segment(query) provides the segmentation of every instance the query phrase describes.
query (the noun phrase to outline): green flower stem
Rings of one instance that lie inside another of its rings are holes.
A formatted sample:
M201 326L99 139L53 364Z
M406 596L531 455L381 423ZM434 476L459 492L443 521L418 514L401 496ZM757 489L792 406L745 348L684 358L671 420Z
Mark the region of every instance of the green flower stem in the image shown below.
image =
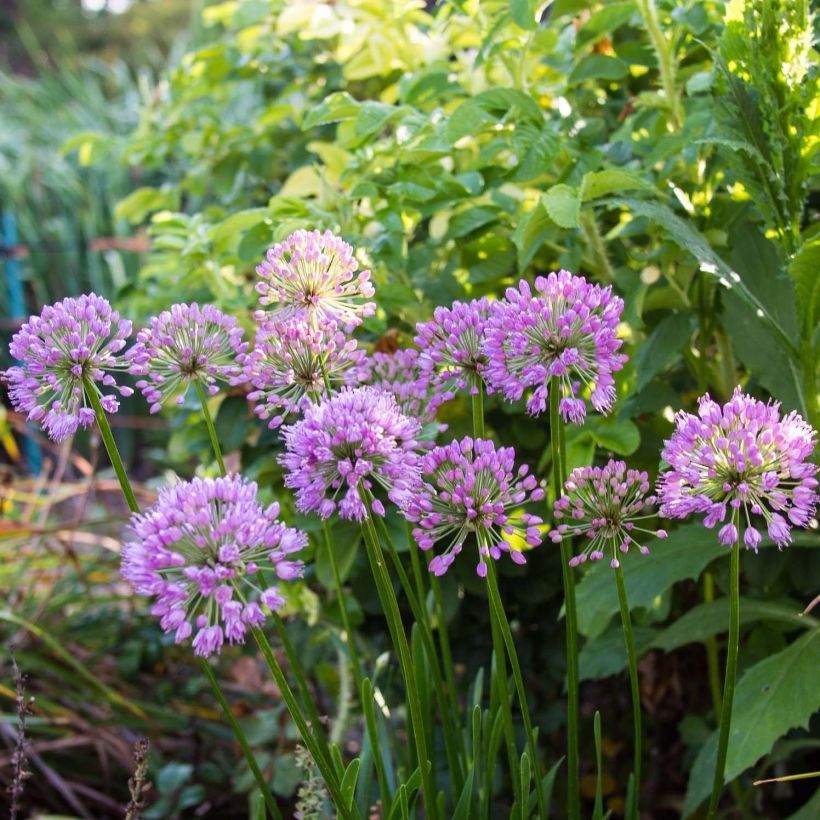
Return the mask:
M534 729L531 718L518 656L507 617L503 605L497 582L494 560L490 558L487 562L488 567L487 578L488 595L492 611L505 645L511 666L521 712L527 737L527 742L535 784L540 817L547 818L548 808L543 791L543 778ZM521 795L522 806L527 806L528 795Z
M140 510L122 461L105 412L102 407L96 385L90 380L86 379L84 383L85 393L93 409L107 453L119 481L123 495L130 510L135 513Z
M439 708L444 734L445 746L454 794L460 794L464 782L465 774L457 747L459 733L454 725L453 720L458 714L452 711L450 702L446 696L443 684L444 678L432 634L430 623L424 606L415 593L385 524L380 517L378 521L383 541L388 546L388 552L419 628L425 650L432 668L432 683ZM411 542L410 547L411 554L417 549Z
M439 579L433 573L429 575L440 647L446 683L454 705L454 712L457 712L457 693L454 675L452 655L446 621L443 596ZM426 559L428 564L432 557L429 553Z
M340 572L335 552L335 546L331 529L328 520L323 520L323 528L326 546L329 554L336 590L340 614L345 633L344 640L351 660L357 693L361 694L361 687L363 678L360 661L355 645L355 636L351 626L345 602L346 597L344 591Z
M472 397L472 408L473 434L474 438L483 438L485 434L484 414L483 405L483 383L479 383L475 385L477 392Z
M706 651L709 685L715 716L719 715L721 710L721 700L718 651L717 642L714 636L710 636L704 640ZM711 572L705 571L703 578L703 596L705 604L714 601L714 578Z
M683 120L683 114L680 99L675 80L675 60L669 43L658 21L657 10L654 0L637 0L636 4L656 54L661 81L668 106L670 123L676 129L681 127Z
M216 697L240 746L266 805L275 820L283 820L282 815L272 795L269 787L256 761L252 751L242 730L232 711L223 691L210 665L206 659L202 658L200 664L210 682Z
M639 798L641 777L642 739L640 694L636 652L629 606L622 568L619 566L614 569L627 656L631 692L633 716L633 743L634 761L633 765L634 785L634 796L631 808L631 819L636 820L639 816Z
M295 696L289 685L282 669L264 633L260 628L254 627L251 631L270 671L301 737L322 777L340 816L346 820L358 817L358 812L347 807L342 797L338 776L332 761L327 759L322 748L305 720ZM320 727L315 727L318 731Z
M373 520L373 513L368 493L362 495L367 512L367 517L362 523L362 531L366 549L382 607L386 616L390 633L397 653L406 690L412 734L415 740L419 768L421 773L423 798L427 816L437 820L439 813L424 729L424 717L416 684L410 651L392 584L386 567Z
M733 522L737 531L737 540L732 547L730 575L730 618L725 676L719 730L717 757L708 815L709 820L713 820L717 815L717 811L724 783L724 776L728 747L735 687L739 646L740 606L739 583L740 557L740 544L743 538L739 508L733 511Z
M564 585L567 662L567 807L569 820L580 820L579 757L579 680L577 622L574 576L569 564L572 554L569 539L563 538L560 545L563 587ZM559 414L560 384L557 378L552 378L549 387L550 423L552 454L553 484L556 498L560 496L566 476L566 471L563 423Z
M222 477L226 475L226 471L215 427L207 403L208 399L204 387L199 379L194 379L193 382L200 402L204 417L211 441L213 450Z

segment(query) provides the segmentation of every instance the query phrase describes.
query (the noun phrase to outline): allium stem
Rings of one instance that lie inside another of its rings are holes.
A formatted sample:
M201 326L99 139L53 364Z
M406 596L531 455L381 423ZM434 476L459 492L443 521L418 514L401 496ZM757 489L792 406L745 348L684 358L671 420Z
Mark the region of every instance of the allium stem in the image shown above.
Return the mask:
M344 591L340 572L335 552L335 546L331 529L328 520L323 520L323 528L326 547L328 551L335 583L339 609L345 635L343 639L348 651L352 664L357 693L360 693L363 678L358 653L355 647L355 637L350 622L345 601L346 597Z
M530 714L520 665L510 627L499 592L494 562L489 560L487 578L489 600L506 648L512 670L527 738L527 745L531 758L531 765L535 780L535 787L539 810L539 817L547 818L548 809L543 791L543 777L536 742L534 730ZM530 795L521 795L522 805L527 805Z
M621 566L614 567L622 623L626 648L631 692L633 716L633 748L634 752L633 775L634 791L631 807L630 818L636 820L639 816L639 800L641 776L642 739L640 694L636 652L628 599Z
M382 607L386 616L390 633L397 653L406 690L412 732L415 742L419 768L421 773L423 797L426 815L434 820L438 818L438 808L424 729L424 718L413 668L411 655L391 580L388 573L373 521L373 512L369 495L365 495L363 500L366 510L366 517L362 523L362 531L366 549Z
M477 392L472 397L473 434L474 438L484 438L485 432L483 401L483 383L477 384Z
M580 820L579 762L578 724L579 706L579 676L577 630L577 617L573 571L569 564L572 555L570 539L565 537L560 544L562 574L565 602L567 669L567 808L569 820ZM563 434L562 421L559 414L560 386L558 379L553 377L550 384L549 393L553 480L556 496L560 495L566 476L565 452L562 444Z
M302 714L300 707L279 663L264 633L257 627L253 627L252 633L278 688L301 737L321 774L330 793L339 815L347 820L356 817L358 813L349 809L342 796L337 775L332 762L325 754ZM315 727L317 733L321 727Z
M453 669L453 661L446 621L443 597L440 582L438 577L430 573L430 581L433 598L437 628L445 677L448 689L453 705L454 714L458 715L457 693ZM428 564L432 556L428 556Z
M221 687L210 665L206 659L202 658L200 664L211 684L215 695L242 750L246 760L264 800L272 816L277 820L283 820L282 815L273 797L269 787L256 761L240 725L236 719Z
M213 420L210 413L207 403L207 396L203 386L199 379L194 379L194 385L199 398L202 410L210 438L213 450L221 475L226 475L226 471L219 442Z
M123 495L129 508L133 512L139 512L139 508L121 458L105 412L102 407L96 386L92 380L85 380L84 391L93 409L105 447L120 484Z
M717 811L724 783L724 776L728 747L734 693L735 689L739 643L740 609L739 579L740 563L740 545L743 540L742 523L739 509L734 509L733 514L733 523L737 530L737 537L732 547L730 575L730 618L727 648L727 656L720 721L718 746L716 764L708 815L709 820L713 820L717 815Z

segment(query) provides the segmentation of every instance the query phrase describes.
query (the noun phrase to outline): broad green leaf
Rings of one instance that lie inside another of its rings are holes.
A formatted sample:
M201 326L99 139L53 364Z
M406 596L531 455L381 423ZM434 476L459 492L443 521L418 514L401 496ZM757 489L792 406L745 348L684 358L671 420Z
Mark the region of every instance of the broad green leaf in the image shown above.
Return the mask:
M672 313L664 318L656 327L646 341L639 349L634 361L638 390L643 389L659 373L666 371L681 358L683 347L690 339L693 328L693 319L689 313Z
M211 241L217 244L224 242L228 245L238 243L243 232L255 226L261 222L272 224L267 209L257 208L235 212L221 222L210 229L209 234Z
M360 528L336 519L331 530L334 553L342 582L347 579L354 562L361 539L361 533ZM320 535L317 546L315 566L317 578L326 589L335 589L335 582L330 558L324 537Z
M687 644L702 641L711 636L725 632L728 628L729 610L729 601L726 597L700 604L687 612L651 641L651 646L668 652ZM812 628L818 625L818 620L810 616L800 616L801 607L796 602L782 602L747 599L743 598L740 603L740 625L761 621L772 621L794 628Z
M560 227L568 229L579 227L580 202L577 190L565 184L561 183L553 186L543 194L541 201L549 216Z
M695 580L711 561L729 553L718 544L716 533L703 527L701 523L692 523L672 531L666 539L649 540L645 543L650 549L650 555L642 555L635 550L621 556L629 602L632 609L639 607L650 608L659 603L661 595L675 583L685 579ZM587 637L595 637L604 631L613 615L619 611L618 599L611 568L608 561L599 561L589 570L577 586L577 602L579 631Z
M519 273L523 273L528 266L548 235L552 222L542 202L538 201L535 207L526 212L523 216L519 218L518 223L511 237L517 249L517 261Z
M815 237L803 245L793 258L789 267L789 273L794 282L797 297L796 302L803 326L808 333L812 333L820 320L820 237Z
M511 0L510 5L510 14L514 23L524 30L531 31L537 29L538 24L535 18L535 14L539 4L539 0Z
M585 57L575 64L570 73L568 80L569 86L586 80L597 79L614 81L624 78L628 72L628 67L627 63L618 58L602 54L592 54Z
M447 235L453 238L460 238L484 226L497 220L501 212L499 208L491 206L476 206L455 215L450 218Z
M581 185L581 200L584 202L628 190L656 191L655 187L648 181L635 172L625 169L614 168L596 172L589 172L584 175Z
M143 187L135 190L116 205L115 212L115 219L125 219L134 225L143 221L150 212L164 210L176 210L179 205L179 192L171 189L166 190L150 187Z
M608 2L600 9L591 14L581 27L576 36L576 51L612 32L628 22L635 13L635 5L631 0L624 2Z
M815 628L783 650L763 660L747 670L737 685L734 698L725 776L725 782L729 782L750 767L771 750L776 741L792 729L800 727L807 728L809 719L820 707L820 689L817 685L817 671L820 667L820 628ZM683 812L684 817L691 815L710 794L717 749L718 733L716 729L698 753L691 771Z
M638 449L641 438L639 429L635 423L627 419L620 420L595 417L584 426L584 430L589 434L597 446L603 449L611 451L616 454L625 456L630 455Z
M338 92L330 95L317 106L308 112L302 125L304 131L320 125L356 118L361 110L361 104L346 92Z
M626 668L627 662L623 631L620 620L611 625L604 633L585 643L579 654L579 672L581 680L604 678L617 674ZM637 655L641 655L651 646L658 629L635 625L633 629ZM610 580L615 583L614 577Z

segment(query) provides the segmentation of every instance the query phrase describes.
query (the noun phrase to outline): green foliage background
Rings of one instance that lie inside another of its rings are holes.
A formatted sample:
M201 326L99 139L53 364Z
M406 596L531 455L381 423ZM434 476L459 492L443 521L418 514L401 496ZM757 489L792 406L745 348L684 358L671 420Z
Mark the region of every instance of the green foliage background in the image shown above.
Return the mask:
M364 344L411 343L415 322L429 318L435 305L486 294L498 297L516 280L563 267L614 287L627 303L622 327L629 363L619 376L616 412L567 431L571 467L618 455L656 475L661 442L671 431L673 414L705 392L725 401L737 383L753 394L773 397L819 426L818 381L820 334L820 233L810 194L815 187L820 126L813 23L806 2L787 0L743 3L557 0L544 8L530 0L450 0L429 8L412 0L343 0L334 3L233 0L204 8L200 46L188 51L141 102L139 121L130 129L78 134L65 147L92 170L100 152L121 157L145 182L118 203L113 219L147 227L153 249L135 277L126 277L115 298L126 314L144 319L175 301L212 301L252 325L254 266L269 245L301 227L331 228L353 244L374 274L379 313L362 328ZM728 771L742 778L741 808L787 816L811 790L776 798L747 790L753 776L806 769L816 742L806 730L820 703L813 677L818 654L818 623L795 615L820 589L816 528L782 554L770 546L744 558L743 653ZM727 560L714 534L694 524L678 528L647 557L625 562L645 674L674 678L681 663L686 693L671 716L657 717L657 744L673 743L671 782L651 787L675 795L675 810L688 815L707 797L716 736L702 643L713 650L726 622ZM502 594L519 629L519 648L550 761L561 755L563 655L558 555L546 545L533 553L528 568L502 567ZM621 694L624 664L615 593L606 567L594 567L578 586L585 703L602 711L605 735L623 738ZM295 630L317 679L334 694L346 678L336 652L338 631L328 559L316 538L314 572L292 606L307 618ZM240 394L214 401L223 450L238 454L242 469L289 505L275 461L276 437L257 423ZM465 690L488 655L489 629L481 582L458 564L445 579L452 638ZM388 645L357 538L340 530L342 571L353 592L349 604L372 657ZM522 408L490 402L487 428L546 476L550 457L545 423L525 417ZM168 447L155 451L155 466L190 473L209 456L205 424L193 406L170 416ZM148 618L109 624L102 646L138 646L118 660L133 678L177 650L161 644ZM467 405L456 402L442 414L454 436L468 431ZM629 752L606 762L617 782L625 782ZM617 811L620 790L614 786L606 797ZM583 744L591 761L591 719ZM256 739L262 745L279 734L273 728ZM818 795L796 817L810 816ZM703 599L714 581L717 600ZM296 518L314 534L317 524ZM251 785L237 775L236 790Z

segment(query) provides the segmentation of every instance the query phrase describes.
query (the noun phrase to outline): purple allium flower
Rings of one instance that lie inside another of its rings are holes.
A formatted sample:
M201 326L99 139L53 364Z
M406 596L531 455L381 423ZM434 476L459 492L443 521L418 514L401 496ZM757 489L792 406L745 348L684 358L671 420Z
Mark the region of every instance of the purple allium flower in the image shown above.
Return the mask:
M154 506L144 513L131 516L130 528L133 539L124 545L122 556L122 575L140 595L157 598L151 610L167 634L173 632L176 643L183 643L195 632L193 647L196 655L207 656L219 651L226 638L230 643L243 643L247 629L260 626L266 618L260 604L275 611L285 604L278 587L270 583L275 580L289 581L302 575L303 563L290 557L307 545L307 535L278 521L279 504L262 507L257 498L257 485L236 475L183 482L162 489Z
M359 384L368 384L392 394L395 398L402 413L418 420L423 424L433 422L436 414L436 396L431 386L431 374L421 370L419 351L412 348L403 348L391 353L376 352L364 358L359 366L352 372L352 379Z
M354 256L352 247L330 231L326 232L298 230L268 250L265 260L255 269L262 280L256 286L261 305L275 305L274 310L281 316L301 315L334 322L346 329L351 329L361 323L362 318L375 314L375 303L361 301L374 296L374 288L370 281L370 271L366 270L356 274L358 263Z
M589 542L581 552L568 562L573 568L587 560L599 560L604 558L604 551L607 546L612 550L611 567L619 567L618 552L627 553L631 544L635 545L642 554L648 554L649 549L635 538L639 531L663 539L668 534L662 529L647 529L634 523L656 516L650 510L656 502L655 497L645 495L651 489L647 473L628 469L623 461L610 460L604 467L586 467L573 470L564 486L564 495L554 503L555 518L561 522L550 534L551 541L558 543L565 537L585 534ZM565 523L565 519L572 519L571 523Z
M109 414L117 411L119 403L114 394L103 395L101 388L113 388L125 397L134 393L131 388L117 384L111 371L124 370L126 366L119 354L131 332L131 321L120 319L120 314L112 309L108 301L92 293L75 298L67 298L43 309L39 316L32 316L11 339L10 354L22 364L9 368L3 375L9 386L9 394L13 406L18 412L25 413L29 421L39 422L53 441L61 441L75 433L79 426L87 427L94 422L94 412L86 403L86 389L96 390L103 408Z
M278 459L286 471L285 485L296 491L297 508L303 512L316 511L325 520L337 509L342 518L361 521L368 516L359 488L370 490L374 481L386 489L389 498L400 506L408 494L416 493L420 487L419 424L401 413L392 395L368 386L354 389L347 388L318 404L307 408L301 421L283 428L286 451ZM384 515L384 508L380 501L374 500L373 507L375 514Z
M601 413L608 413L615 399L613 373L623 367L627 357L617 352L623 343L616 336L616 329L623 307L622 299L612 294L612 289L589 284L584 278L563 271L535 279L535 295L527 282L522 280L517 288L507 288L506 299L494 304L488 321L484 348L489 360L486 370L487 384L511 401L517 401L528 391L532 391L527 401L527 412L535 417L546 410L550 378L560 379L561 391L560 411L565 421L582 424L586 415L586 401L578 394L589 389L591 405Z
M422 373L427 375L436 391L434 403L436 407L453 399L457 390L469 389L473 395L478 392L484 379L487 359L482 346L489 309L489 303L486 297L466 303L455 301L450 308L440 306L435 309L433 321L417 324L416 342L420 348L419 366Z
M511 447L496 448L493 441L467 437L429 451L423 458L422 471L431 481L425 481L422 490L410 499L403 512L408 520L417 524L412 533L421 549L429 550L442 538L450 539L446 549L431 560L429 568L436 575L444 574L461 551L468 534L475 533L479 556L476 572L483 578L487 573L486 558L491 557L498 560L505 551L518 565L526 562L524 553L510 545L506 537L518 536L534 547L542 541L538 526L543 521L538 516L514 511L528 501L537 501L543 498L544 492L533 475L528 475L528 466L522 465L516 472L514 468L515 452Z
M727 507L742 509L745 520L745 547L756 550L763 537L752 523L752 516L762 516L770 538L782 548L790 543L792 526L806 527L815 512L817 501L817 467L807 461L815 446L815 431L795 411L781 418L779 403L764 403L744 394L738 386L730 401L721 407L707 395L701 397L697 416L680 410L675 419L675 430L662 451L662 457L671 467L660 475L658 488L662 516L670 518L685 518L693 513L704 513L704 524L710 528L726 519ZM738 538L738 528L730 521L723 525L719 533L720 542L730 547Z
M345 381L346 371L363 361L364 353L358 350L356 341L348 338L332 323L320 318L314 327L300 317L292 316L284 319L270 319L259 327L253 349L242 359L244 380L250 382L254 389L248 397L255 405L254 411L259 418L268 421L268 426L273 429L281 425L287 415L300 412L326 395L331 390Z
M182 404L189 385L195 381L201 381L211 395L219 392L218 382L234 382L241 372L236 358L245 352L248 345L242 341L243 332L234 317L226 315L212 305L175 304L151 319L149 326L138 331L136 344L126 354L130 374L142 377L136 384L150 404L150 413L157 413L161 408L162 401L176 395L176 404Z

